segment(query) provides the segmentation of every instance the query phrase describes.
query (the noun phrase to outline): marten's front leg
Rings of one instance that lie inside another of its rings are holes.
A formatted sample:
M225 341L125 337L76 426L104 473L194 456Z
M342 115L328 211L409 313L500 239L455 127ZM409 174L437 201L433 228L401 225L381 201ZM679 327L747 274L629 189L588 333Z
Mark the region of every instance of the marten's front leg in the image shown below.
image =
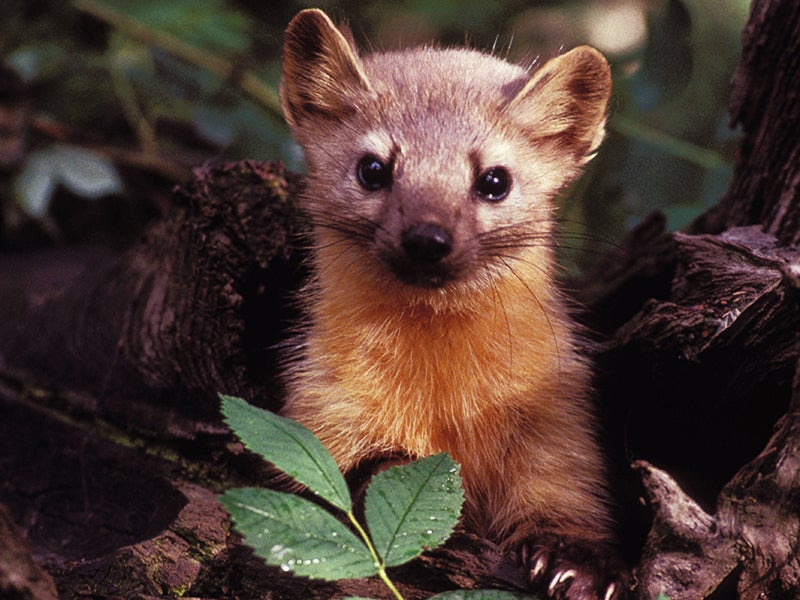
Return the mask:
M584 427L565 421L545 433L532 436L530 428L523 428L513 437L516 441L505 454L500 471L482 482L489 487L479 495L490 500L488 505L474 507L467 513L490 516L489 534L502 542L507 549L517 551L532 586L549 598L561 600L620 600L628 596L630 578L617 546L610 516L602 461L593 439ZM469 500L471 483L475 482L467 465L464 479Z

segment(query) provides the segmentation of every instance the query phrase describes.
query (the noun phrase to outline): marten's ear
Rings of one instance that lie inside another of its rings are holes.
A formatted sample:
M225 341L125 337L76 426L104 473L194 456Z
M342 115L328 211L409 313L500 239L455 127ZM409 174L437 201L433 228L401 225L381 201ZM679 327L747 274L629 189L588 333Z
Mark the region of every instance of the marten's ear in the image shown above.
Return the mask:
M369 91L370 87L352 43L332 22L325 13L317 9L306 9L297 14L290 23L286 31L283 54L282 79L280 91L281 102L285 118L293 127L306 118L315 117L334 119L345 116L354 110L352 99L358 92Z
M601 53L589 46L581 46L550 60L532 75L521 91L511 100L506 109L512 118L534 142L551 142L572 155L581 163L588 161L597 149L604 136L607 106L612 87L609 65Z

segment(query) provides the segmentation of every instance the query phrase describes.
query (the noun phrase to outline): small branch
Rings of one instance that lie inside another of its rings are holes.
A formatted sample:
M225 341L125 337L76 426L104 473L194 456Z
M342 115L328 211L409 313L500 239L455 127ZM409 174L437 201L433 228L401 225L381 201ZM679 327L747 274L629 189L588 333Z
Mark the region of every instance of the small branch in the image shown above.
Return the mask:
M143 112L137 101L135 91L131 81L126 77L124 65L121 65L118 59L111 61L110 69L112 85L126 119L131 127L135 131L144 152L148 155L157 155L159 150L156 132L154 127Z
M654 147L668 154L682 159L708 170L731 167L720 154L678 138L667 133L650 127L634 120L620 115L616 115L609 121L609 127L616 132Z
M95 0L75 0L73 4L75 8L109 24L123 33L149 46L157 47L185 61L207 70L226 80L233 82L256 102L277 118L281 118L280 100L275 90L266 84L252 72L238 68L232 61L225 59L185 42L166 32L154 29Z
M72 128L49 118L38 115L32 118L31 125L32 130L52 141L59 142L78 147L106 156L115 163L155 173L176 183L184 182L190 178L192 169L170 159L166 154L161 152L153 153L96 143Z

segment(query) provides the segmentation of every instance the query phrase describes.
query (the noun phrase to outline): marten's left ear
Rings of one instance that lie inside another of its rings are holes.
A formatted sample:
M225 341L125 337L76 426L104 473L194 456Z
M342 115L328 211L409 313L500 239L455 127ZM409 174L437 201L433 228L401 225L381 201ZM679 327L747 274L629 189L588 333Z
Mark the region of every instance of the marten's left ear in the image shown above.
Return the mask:
M522 90L507 104L506 111L533 142L551 142L571 154L581 163L590 159L604 137L607 107L612 85L609 65L601 53L588 46L580 46L549 61L533 74Z
M336 27L325 13L318 9L306 9L297 14L290 23L285 34L280 95L284 115L290 126L294 127L306 119L337 120L355 110L353 100L359 94L371 89L351 39Z

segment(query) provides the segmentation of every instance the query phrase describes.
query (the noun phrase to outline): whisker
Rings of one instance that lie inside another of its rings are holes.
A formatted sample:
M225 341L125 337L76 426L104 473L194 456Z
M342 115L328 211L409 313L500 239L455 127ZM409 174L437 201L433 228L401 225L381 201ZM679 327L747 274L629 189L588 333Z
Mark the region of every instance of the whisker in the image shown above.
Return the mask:
M524 278L520 276L517 272L504 258L500 257L501 261L512 275L523 285L539 308L544 316L551 334L556 352L556 357L560 372L561 369L561 353L559 345L559 340L552 322L548 309L542 302L539 297Z
M510 263L519 262L529 266L537 271L546 278L550 278L550 273L549 269L541 265L521 256L502 254L497 254L494 258L506 268L510 268ZM522 278L516 271L514 274L517 278Z
M600 244L609 248L618 249L622 248L621 244L613 239L605 235L601 235L594 233L588 233L585 229L592 229L589 225L583 222L572 219L559 218L555 222L557 227L560 229L557 234L559 239L563 239L570 238ZM566 224L580 227L583 231L576 232L574 231L564 231L563 228Z
M342 247L338 253L329 257L328 261L324 264L319 265L318 270L320 273L336 268L338 273L340 267L338 263L345 257L349 258L347 266L349 267L354 264L358 253L352 252L352 248L356 246L356 242L349 240L342 240L338 242L326 245L326 247L332 247L342 243Z
M513 348L514 348L512 331L508 314L503 298L502 294L500 294L494 279L491 282L492 297L495 304L499 302L505 323L506 333L506 337L508 342L509 368L513 370L514 355Z
M348 211L344 214L330 210L325 210L313 209L307 212L314 227L323 228L335 231L345 236L364 241L368 241L372 239L376 230L380 227L378 224L352 211Z
M586 243L602 244L611 248L620 248L619 244L608 239L581 232L572 232L553 234L530 230L538 222L534 219L500 227L488 232L484 232L475 236L474 241L479 244L484 255L488 256L516 249L532 248L536 247L562 251L583 252L589 254L595 252L595 247Z

